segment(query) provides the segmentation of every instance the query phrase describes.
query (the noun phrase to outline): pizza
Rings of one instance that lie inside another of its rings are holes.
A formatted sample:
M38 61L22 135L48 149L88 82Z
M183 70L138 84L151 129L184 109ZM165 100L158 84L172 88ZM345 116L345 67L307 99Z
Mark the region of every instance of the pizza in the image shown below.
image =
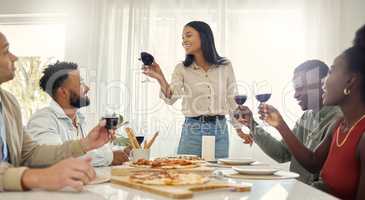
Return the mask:
M209 182L209 178L206 176L201 175L193 173L176 172L163 170L158 170L160 171L144 171L136 172L128 177L131 182L142 184L151 185L170 185L174 186L181 185L190 185L203 184Z
M177 159L188 160L194 163L199 163L204 162L199 156L193 155L182 155L184 154L180 155L170 156L158 158L155 159Z
M178 159L159 159L151 160L139 159L131 164L132 167L143 167L147 168L166 169L180 169L195 168L200 166L190 160Z

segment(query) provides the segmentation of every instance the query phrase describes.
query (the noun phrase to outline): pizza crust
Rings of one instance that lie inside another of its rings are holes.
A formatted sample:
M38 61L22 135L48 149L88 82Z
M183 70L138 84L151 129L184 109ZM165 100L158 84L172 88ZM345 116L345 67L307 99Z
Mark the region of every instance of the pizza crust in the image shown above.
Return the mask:
M204 184L208 182L209 182L209 178L205 176L193 173L173 172L162 170L160 171L153 172L149 171L145 171L137 172L133 174L129 177L129 180L135 183L137 183L149 185L172 185L176 186L181 185L193 185Z
M129 164L131 167L144 168L164 169L187 169L199 167L198 163L195 163L189 160L177 159L165 159L147 160L141 159Z

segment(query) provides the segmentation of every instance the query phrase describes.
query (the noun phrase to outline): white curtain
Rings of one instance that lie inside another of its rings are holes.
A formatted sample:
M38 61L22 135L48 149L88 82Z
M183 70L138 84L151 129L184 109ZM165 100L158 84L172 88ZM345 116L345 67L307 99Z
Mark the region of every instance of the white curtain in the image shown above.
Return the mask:
M67 31L68 41L65 54L67 60L77 61L81 64L84 75L91 87L92 105L85 111L90 119L88 124L94 124L107 110L122 113L138 133L150 136L156 131L160 130L160 135L152 150L152 155L168 155L176 153L183 117L180 111L180 101L173 106L167 106L158 97L159 87L157 82L141 83L145 78L140 69L141 63L137 59L142 50L152 53L160 64L168 80L176 64L185 58L181 43L181 34L184 24L193 20L203 20L212 26L218 52L232 61L241 92L250 95L246 104L255 112L258 104L253 97L257 86L265 82L271 85L273 95L269 103L274 104L281 112L291 126L302 113L293 98L293 92L291 81L293 69L302 62L309 59L321 59L330 65L335 56L341 51L341 6L344 1L338 0L309 0L305 1L281 0L150 0L86 0L81 2L71 13ZM251 149L242 143L232 131L230 152L231 156L253 156L265 162L272 162L255 147Z

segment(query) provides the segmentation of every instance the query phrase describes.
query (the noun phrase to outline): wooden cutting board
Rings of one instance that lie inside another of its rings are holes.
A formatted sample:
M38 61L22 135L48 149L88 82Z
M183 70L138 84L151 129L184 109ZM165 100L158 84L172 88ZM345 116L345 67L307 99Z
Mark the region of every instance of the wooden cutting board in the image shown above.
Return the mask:
M112 176L111 183L127 187L146 192L148 192L166 197L176 199L185 199L193 197L194 192L200 192L212 190L223 189L230 189L239 192L246 192L251 190L252 185L248 183L234 184L227 183L216 181L211 181L205 184L200 185L184 186L160 186L148 185L136 183L130 181L128 176Z
M132 173L140 171L147 171L160 170L158 169L148 168L144 168L132 167L127 165L123 165L121 166L116 166L112 167L111 171L111 175L114 176L126 176L131 174ZM213 167L201 166L200 167L183 169L170 169L171 171L175 171L192 172L202 174L211 174L214 170L214 168Z

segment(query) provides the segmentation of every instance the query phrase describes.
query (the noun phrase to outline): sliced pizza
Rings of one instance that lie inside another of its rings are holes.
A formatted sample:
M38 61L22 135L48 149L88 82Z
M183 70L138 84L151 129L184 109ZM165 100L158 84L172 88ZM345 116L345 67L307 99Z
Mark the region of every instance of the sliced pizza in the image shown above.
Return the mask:
M159 170L161 171L143 171L137 172L129 176L129 180L135 183L145 184L150 185L190 185L203 184L209 182L209 178L206 176L201 175L193 173L175 172L163 170Z
M131 163L131 165L129 166L136 167L150 168L163 169L180 169L195 168L200 166L196 163L193 163L193 162L189 160L179 159L163 159L147 160L141 159Z

